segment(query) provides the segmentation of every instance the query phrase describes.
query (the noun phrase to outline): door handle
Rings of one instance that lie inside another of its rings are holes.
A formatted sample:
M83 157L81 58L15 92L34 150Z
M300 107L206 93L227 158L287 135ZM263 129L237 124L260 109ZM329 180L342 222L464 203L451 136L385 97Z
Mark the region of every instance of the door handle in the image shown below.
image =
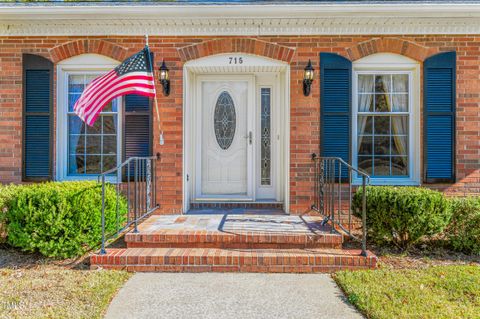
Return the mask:
M244 138L248 139L248 143L251 145L252 144L253 136L252 132L250 131L249 130L248 135L244 136Z

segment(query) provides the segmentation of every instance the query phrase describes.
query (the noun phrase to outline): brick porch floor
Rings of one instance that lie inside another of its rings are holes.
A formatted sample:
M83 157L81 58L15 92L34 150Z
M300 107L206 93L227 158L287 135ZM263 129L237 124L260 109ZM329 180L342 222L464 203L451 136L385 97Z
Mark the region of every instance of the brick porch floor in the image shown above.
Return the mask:
M342 250L343 236L337 233L332 233L329 225L323 227L320 223L323 218L315 216L295 216L272 214L246 214L205 214L183 215L153 215L138 226L138 233L129 232L125 236L126 248L118 248L108 249L106 255L94 255L91 259L91 266L134 271L149 271L204 272L209 271L282 272L328 272L345 269L375 268L377 259L371 252L367 257L360 256L360 250Z

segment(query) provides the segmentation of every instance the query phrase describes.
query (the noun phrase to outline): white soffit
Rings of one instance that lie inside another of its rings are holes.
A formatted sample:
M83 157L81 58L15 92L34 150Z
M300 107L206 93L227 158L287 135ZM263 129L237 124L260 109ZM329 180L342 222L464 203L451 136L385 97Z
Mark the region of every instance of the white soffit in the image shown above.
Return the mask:
M480 34L480 3L442 3L418 4L412 3L400 5L384 4L342 4L295 5L291 4L257 5L189 5L97 6L0 6L0 35L7 36L38 35L148 35L187 36L204 35L208 36L233 35L257 36L268 35L304 35L381 34Z

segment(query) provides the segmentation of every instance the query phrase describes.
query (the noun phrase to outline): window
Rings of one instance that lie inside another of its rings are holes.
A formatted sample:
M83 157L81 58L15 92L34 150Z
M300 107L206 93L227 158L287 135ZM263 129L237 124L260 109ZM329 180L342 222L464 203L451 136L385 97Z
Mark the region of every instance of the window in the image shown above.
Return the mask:
M409 176L408 165L408 139L409 131L408 127L409 109L408 101L409 97L409 74L401 73L396 74L386 73L358 74L357 89L357 153L358 167L374 177Z
M419 180L419 146L419 126L418 115L419 103L417 98L419 86L417 78L417 64L413 63L407 66L405 62L399 64L389 63L381 64L383 53L376 57L369 57L369 63L354 64L353 107L352 129L353 164L371 176L373 184L416 184ZM385 54L387 60L392 58L390 54Z
M261 88L261 101L260 105L261 109L261 151L261 185L271 185L271 88Z
M57 150L56 154L57 162L56 179L62 180L95 179L102 172L117 166L121 160L122 115L121 98L117 98L105 107L92 127L87 125L77 117L73 110L74 105L85 88L92 80L116 66L118 62L106 57L94 54L84 54L60 62L57 71Z
M99 75L97 74L68 74L68 110L67 114L68 120L68 176L95 175L117 166L118 162L118 145L117 141L118 137L119 118L118 113L119 107L118 98L113 101L103 109L100 115L92 127L87 125L74 113L73 109L74 105L87 85Z

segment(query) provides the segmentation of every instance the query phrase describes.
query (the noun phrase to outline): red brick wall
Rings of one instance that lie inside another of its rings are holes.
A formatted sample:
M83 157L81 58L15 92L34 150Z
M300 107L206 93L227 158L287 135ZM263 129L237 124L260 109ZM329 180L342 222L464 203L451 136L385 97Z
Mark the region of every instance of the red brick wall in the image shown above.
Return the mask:
M312 203L312 189L310 153L319 151L319 124L320 98L318 74L320 52L336 52L352 60L377 52L392 52L402 54L421 62L427 57L439 51L457 50L457 68L457 182L452 185L431 185L450 193L478 193L480 189L480 112L480 35L443 35L403 36L282 36L260 37L252 39L233 37L149 37L150 46L156 57L157 70L163 57L170 68L171 94L167 98L160 94L161 122L167 144L160 146L158 142L158 128L154 125L154 151L162 154L161 163L158 167L159 199L164 213L180 212L182 205L182 66L188 59L224 52L242 52L258 54L291 62L291 134L290 195L291 211L297 213L306 212ZM100 53L119 60L141 49L144 44L143 36L133 37L12 37L0 38L0 182L21 182L22 53L39 54L55 62L82 53ZM302 91L303 69L310 58L317 72L310 97L304 97Z

